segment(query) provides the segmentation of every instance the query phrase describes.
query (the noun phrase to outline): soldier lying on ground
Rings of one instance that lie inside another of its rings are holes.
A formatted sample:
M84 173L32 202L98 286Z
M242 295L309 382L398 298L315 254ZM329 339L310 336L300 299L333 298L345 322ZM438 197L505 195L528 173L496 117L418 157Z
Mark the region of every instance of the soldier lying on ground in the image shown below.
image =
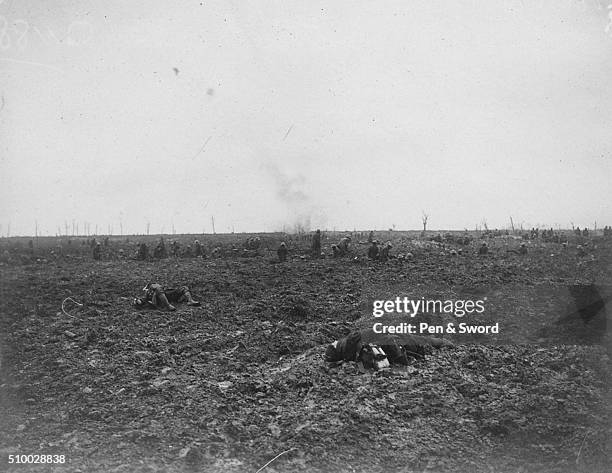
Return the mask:
M510 249L506 250L508 254L509 253L513 253L521 255L527 255L528 253L528 249L525 243L521 243L518 249Z
M154 283L149 283L142 289L145 293L144 297L138 297L134 299L134 305L139 308L157 308L172 311L177 309L169 303L176 303L187 302L187 306L199 306L200 302L194 300L187 286L183 286L175 289L164 289L160 284Z
M328 345L325 355L326 362L352 361L361 362L365 368L375 368L385 367L385 363L381 360L381 356L386 358L389 364L407 365L409 358L423 358L429 348L440 348L454 345L450 340L413 335L391 336L374 335L372 330L353 331L347 336Z

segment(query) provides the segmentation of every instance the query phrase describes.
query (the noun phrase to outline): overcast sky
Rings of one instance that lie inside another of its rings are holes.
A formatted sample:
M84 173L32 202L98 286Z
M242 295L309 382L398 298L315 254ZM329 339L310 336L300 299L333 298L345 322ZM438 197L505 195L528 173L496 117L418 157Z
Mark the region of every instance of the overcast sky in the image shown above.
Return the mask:
M472 229L486 220L490 227L507 227L511 215L516 224L558 226L612 224L612 30L608 0L390 1L102 1L0 0L0 235L33 234L36 220L41 234L64 232L64 222L88 222L91 230L129 233L157 232L211 232L211 215L217 231L272 231L310 221L311 228L346 229L419 229L422 211L428 212L430 229Z

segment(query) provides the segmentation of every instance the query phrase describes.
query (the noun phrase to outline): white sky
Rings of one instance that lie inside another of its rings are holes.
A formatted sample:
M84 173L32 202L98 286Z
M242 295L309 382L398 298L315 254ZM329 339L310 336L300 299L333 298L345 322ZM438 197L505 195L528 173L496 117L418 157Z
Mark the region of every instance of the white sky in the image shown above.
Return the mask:
M66 221L90 222L90 232L108 230L143 233L149 221L153 232L210 232L212 214L218 231L272 231L310 219L312 227L347 229L419 229L422 209L430 214L429 228L472 229L485 218L490 227L507 227L510 214L518 225L612 225L612 30L608 0L498 1L182 1L102 1L0 0L0 234L33 234L36 219L41 233L55 234Z

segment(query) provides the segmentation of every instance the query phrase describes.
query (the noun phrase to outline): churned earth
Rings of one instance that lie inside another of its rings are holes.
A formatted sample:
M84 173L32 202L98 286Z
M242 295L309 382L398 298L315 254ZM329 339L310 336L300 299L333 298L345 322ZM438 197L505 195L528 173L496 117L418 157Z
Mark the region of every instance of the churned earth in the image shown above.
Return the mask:
M605 299L612 276L612 242L593 239L586 256L577 256L574 245L531 244L527 257L511 252L516 242L491 241L491 255L476 256L477 241L464 248L464 255L449 256L448 246L421 242L408 235L393 236L395 254L411 252L413 258L379 263L364 259L365 245L356 245L351 255L341 259L302 257L308 242L293 241L288 263L275 262L276 237L270 237L258 257L244 258L230 254L217 259L175 258L143 262L111 256L94 262L84 250L54 259L41 248L39 256L1 265L0 471L112 472L201 471L256 472L270 461L263 471L378 472L610 472L610 342L603 313L586 325L573 311L578 307L570 285L596 283ZM404 368L365 373L354 363L326 364L323 360L325 345L355 329L372 327L371 300L398 297L485 300L485 313L458 318L451 314L422 316L432 323L500 324L499 335L442 335L456 345L438 350ZM202 307L179 306L175 313L135 309L130 303L147 281L189 286ZM65 455L64 464L9 464L9 455ZM134 245L115 239L109 248L132 251ZM203 239L208 249L218 244L211 234Z

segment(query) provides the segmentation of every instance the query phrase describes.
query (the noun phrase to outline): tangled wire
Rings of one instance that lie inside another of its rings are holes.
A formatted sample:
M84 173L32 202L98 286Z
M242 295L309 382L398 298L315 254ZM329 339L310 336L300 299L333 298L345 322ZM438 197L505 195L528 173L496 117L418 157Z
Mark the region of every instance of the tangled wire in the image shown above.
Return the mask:
M77 305L77 306L81 307L84 305L83 304L78 302L72 298L71 297L67 297L62 301L61 308L62 312L66 315L72 318L77 318L77 317L72 315L65 310L65 303L68 301L70 301Z

